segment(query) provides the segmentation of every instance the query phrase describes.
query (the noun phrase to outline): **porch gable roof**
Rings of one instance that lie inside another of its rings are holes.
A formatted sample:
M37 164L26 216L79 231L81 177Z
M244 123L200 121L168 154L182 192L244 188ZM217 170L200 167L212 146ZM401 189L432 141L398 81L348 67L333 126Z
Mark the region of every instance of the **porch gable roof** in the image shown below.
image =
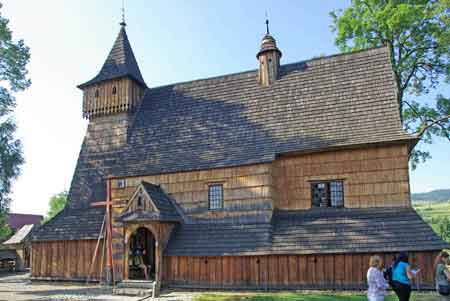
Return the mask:
M118 220L125 222L157 221L163 221L180 222L183 220L174 203L169 195L165 193L163 189L159 185L155 185L147 182L142 181L131 198L128 205L125 209L123 213L119 215ZM151 206L140 208L133 205L142 192L145 197L144 202L147 202Z

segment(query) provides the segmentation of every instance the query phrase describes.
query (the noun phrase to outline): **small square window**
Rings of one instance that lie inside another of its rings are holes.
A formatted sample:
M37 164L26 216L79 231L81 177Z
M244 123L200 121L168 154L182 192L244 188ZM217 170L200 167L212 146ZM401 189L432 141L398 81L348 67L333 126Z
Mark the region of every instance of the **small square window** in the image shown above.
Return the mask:
M344 207L343 181L334 180L332 181L315 182L311 184L312 206L315 207Z
M223 208L223 185L221 184L214 184L208 186L208 205L210 210L220 209Z
M117 180L117 187L121 189L126 188L126 179L121 179Z

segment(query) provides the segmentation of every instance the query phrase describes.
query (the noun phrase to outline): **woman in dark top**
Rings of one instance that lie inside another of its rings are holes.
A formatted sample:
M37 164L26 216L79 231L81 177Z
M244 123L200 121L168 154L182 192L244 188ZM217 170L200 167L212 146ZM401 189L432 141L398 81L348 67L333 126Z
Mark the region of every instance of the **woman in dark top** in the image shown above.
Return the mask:
M409 265L408 256L407 252L401 252L394 263L393 266L392 278L393 282L393 289L400 301L409 301L411 293L411 280L415 277L411 270L411 266Z

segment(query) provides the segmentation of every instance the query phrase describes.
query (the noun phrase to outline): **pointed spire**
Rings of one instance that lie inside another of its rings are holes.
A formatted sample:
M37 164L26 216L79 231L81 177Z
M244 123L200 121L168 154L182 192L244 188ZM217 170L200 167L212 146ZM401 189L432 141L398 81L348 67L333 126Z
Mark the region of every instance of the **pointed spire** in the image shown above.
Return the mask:
M80 88L86 87L86 86L113 79L123 77L130 77L140 85L146 87L145 81L142 76L136 60L129 41L126 33L125 26L121 24L121 28L113 46L106 60L97 76L91 80L78 86Z

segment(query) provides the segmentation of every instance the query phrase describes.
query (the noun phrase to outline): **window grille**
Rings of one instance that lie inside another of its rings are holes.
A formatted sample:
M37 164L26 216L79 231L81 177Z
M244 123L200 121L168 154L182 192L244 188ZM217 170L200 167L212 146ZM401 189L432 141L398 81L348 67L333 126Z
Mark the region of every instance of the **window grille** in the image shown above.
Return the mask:
M120 179L118 180L117 181L117 187L121 189L126 188L126 180L124 179Z
M311 184L312 204L313 207L344 207L343 181L334 180L330 181L325 181L315 182Z
M223 208L223 185L221 184L214 184L208 186L208 205L210 210L220 209Z

